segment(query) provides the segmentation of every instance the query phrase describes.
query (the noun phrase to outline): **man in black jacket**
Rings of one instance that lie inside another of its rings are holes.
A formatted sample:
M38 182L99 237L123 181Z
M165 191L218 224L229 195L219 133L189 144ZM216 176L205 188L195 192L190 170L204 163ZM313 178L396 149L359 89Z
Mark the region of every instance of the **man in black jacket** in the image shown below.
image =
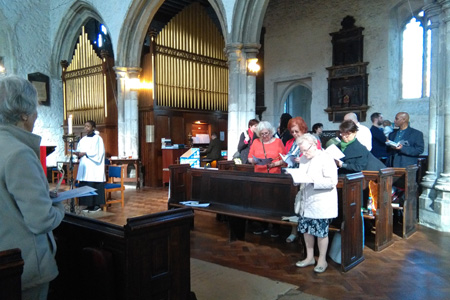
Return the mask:
M205 150L206 158L209 159L214 160L218 160L222 158L221 153L221 141L217 138L217 134L216 133L212 133L211 136L211 140L209 145L206 151Z

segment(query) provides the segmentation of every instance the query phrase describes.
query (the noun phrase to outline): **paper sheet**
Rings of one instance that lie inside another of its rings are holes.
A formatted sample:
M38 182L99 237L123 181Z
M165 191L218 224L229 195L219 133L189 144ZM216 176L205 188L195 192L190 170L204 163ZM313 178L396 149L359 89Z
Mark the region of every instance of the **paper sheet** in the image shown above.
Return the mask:
M56 194L56 197L52 197L55 195L52 192L51 198L54 203L60 202L69 199L73 198L77 198L94 195L97 195L96 190L94 188L87 186L77 188L73 189L59 193Z
M201 203L197 201L183 201L185 202L181 202L179 203L187 206L200 207L207 207L211 204L209 203Z
M284 169L286 173L290 174L292 177L295 184L304 183L313 183L313 180L308 176L306 172L306 168L302 168L302 167L301 163L299 168L288 168Z
M334 144L331 145L330 145L326 148L325 152L327 152L332 158L336 160L340 160L341 158L345 157L344 153Z

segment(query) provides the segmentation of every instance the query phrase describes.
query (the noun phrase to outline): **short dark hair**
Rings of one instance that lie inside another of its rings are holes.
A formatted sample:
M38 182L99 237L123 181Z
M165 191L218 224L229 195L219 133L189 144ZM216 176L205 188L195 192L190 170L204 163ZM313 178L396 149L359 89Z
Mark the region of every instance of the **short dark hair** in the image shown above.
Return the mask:
M351 120L345 120L340 124L339 129L341 133L349 133L349 132L353 133L358 131L358 128L356 124Z
M259 124L259 121L255 119L251 119L248 123L248 127L250 128L251 126Z
M312 130L315 134L317 130L318 129L322 127L323 129L323 124L321 123L316 123L312 126Z
M371 118L372 123L373 123L375 119L379 118L382 114L377 112L376 112L372 114L370 118Z
M92 128L96 129L94 128L96 128L96 124L95 121L91 120L89 120L85 122L91 124Z

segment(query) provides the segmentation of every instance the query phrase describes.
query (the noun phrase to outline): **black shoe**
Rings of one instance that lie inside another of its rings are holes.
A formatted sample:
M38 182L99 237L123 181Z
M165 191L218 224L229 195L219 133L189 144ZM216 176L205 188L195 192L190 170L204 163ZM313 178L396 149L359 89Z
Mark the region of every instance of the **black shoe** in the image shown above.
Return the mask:
M253 234L258 235L265 234L269 232L270 231L266 228L257 228L259 229L255 229L253 232Z
M275 238L276 237L280 236L279 235L279 230L277 229L272 229L270 233L270 236Z
M95 207L91 207L93 208L88 211L93 212L101 211L101 208L98 206L93 206Z

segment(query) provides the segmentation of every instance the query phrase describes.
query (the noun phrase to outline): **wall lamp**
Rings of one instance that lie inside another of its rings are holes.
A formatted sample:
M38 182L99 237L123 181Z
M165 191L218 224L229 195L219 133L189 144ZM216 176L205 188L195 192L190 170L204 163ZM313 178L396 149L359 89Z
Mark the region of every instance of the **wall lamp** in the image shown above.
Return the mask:
M4 61L3 57L0 57L0 74L1 76L6 75L6 69L4 65Z
M257 76L257 75L261 68L258 64L257 61L259 60L256 58L252 58L247 60L247 75L253 76Z
M143 90L151 90L155 87L154 86L153 82L140 81L139 78L129 78L128 80L128 84L130 88L130 90L136 91Z

